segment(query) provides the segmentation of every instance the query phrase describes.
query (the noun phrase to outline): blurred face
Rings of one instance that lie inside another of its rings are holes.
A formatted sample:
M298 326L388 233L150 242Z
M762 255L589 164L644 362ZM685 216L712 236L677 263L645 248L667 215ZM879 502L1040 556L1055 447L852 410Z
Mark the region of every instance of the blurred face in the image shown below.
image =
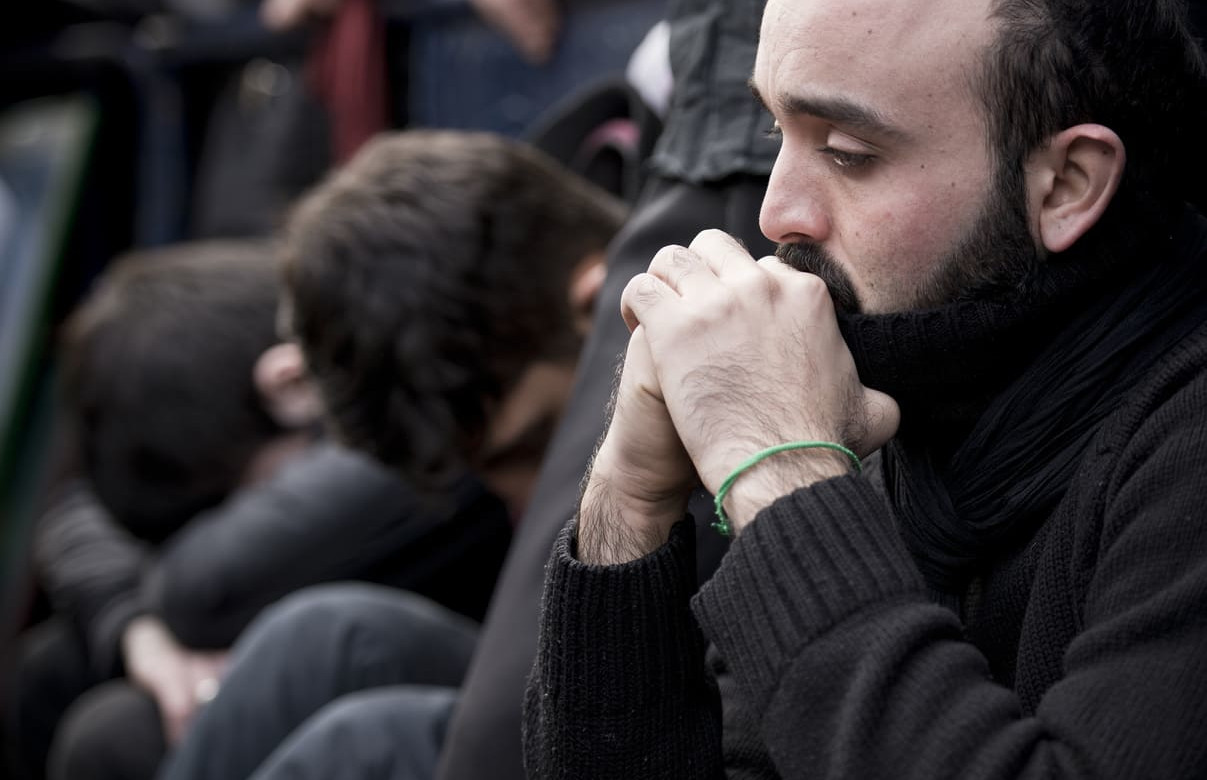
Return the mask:
M138 538L157 543L167 539L196 514L219 503L233 487L236 473L222 473L216 468L202 468L197 459L175 447L165 446L165 442L172 442L178 426L172 426L167 412L149 411L140 418L144 431L128 435L132 415L115 415L97 427L85 426L81 439L87 475L97 496L116 521Z
M765 13L752 85L773 116L783 141L760 216L763 234L781 245L780 257L796 267L826 278L840 307L876 313L920 308L945 302L1011 263L1024 262L1036 252L1026 219L1022 187L1001 176L989 145L984 112L975 94L974 79L994 32L986 0L769 0Z
M489 488L507 504L513 517L518 519L523 512L539 471L546 448L551 439L572 391L575 373L574 361L563 363L538 361L528 367L515 385L490 413L485 438L481 448L471 459L474 469Z

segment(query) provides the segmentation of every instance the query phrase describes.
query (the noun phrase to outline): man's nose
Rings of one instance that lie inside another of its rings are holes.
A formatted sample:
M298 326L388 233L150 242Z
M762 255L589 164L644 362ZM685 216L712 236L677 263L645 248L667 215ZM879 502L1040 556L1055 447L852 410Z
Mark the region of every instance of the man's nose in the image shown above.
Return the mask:
M795 163L791 156L782 150L771 174L760 214L760 228L764 235L774 243L824 242L830 234L830 223L824 203L821 182L806 170L807 166Z

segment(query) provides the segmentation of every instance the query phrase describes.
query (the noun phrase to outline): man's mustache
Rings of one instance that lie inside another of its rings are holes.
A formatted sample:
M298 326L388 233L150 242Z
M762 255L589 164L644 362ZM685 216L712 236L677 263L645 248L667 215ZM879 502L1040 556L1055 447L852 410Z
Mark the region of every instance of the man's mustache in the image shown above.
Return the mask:
M849 276L824 248L814 243L787 243L778 245L775 255L783 262L798 271L814 274L822 279L827 286L836 307L840 311L854 313L860 311L860 304Z

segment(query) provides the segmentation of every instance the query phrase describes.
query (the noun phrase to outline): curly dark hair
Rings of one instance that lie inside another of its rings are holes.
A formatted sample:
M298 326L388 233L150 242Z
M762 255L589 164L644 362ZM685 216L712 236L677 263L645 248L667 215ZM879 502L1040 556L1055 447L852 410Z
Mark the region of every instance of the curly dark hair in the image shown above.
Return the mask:
M218 503L238 485L254 452L282 431L262 406L253 378L254 365L262 353L278 341L274 328L279 286L272 248L266 242L243 240L188 243L127 254L114 260L64 327L62 349L65 403L75 422L82 465L100 499L121 523L142 538L160 542L200 510Z
M483 439L491 410L534 360L573 360L580 348L568 296L571 275L580 260L604 249L625 218L623 204L527 145L490 134L449 131L391 132L375 139L298 204L286 228L282 252L288 325L300 342L321 391L334 430L347 444L364 450L422 484L435 485L468 463Z
M1167 231L1186 201L1204 210L1207 161L1203 140L1207 135L1207 76L1202 49L1192 32L1185 0L996 0L992 8L1001 28L986 58L979 91L985 105L991 138L1007 176L1021 178L1024 159L1060 130L1082 123L1098 123L1114 129L1126 146L1127 160L1123 181L1106 215L1091 232L1093 247L1117 258L1130 257L1140 245Z

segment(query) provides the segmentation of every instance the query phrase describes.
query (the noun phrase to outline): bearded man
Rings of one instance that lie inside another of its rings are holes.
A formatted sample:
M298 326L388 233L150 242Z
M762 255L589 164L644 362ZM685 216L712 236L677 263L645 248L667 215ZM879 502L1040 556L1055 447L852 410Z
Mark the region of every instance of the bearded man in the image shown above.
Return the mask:
M540 647L526 702L526 760L532 777L1202 777L1207 767L1207 526L1201 498L1207 483L1207 222L1202 218L1207 71L1179 0L1084 2L1077 0L769 0L751 84L783 139L760 216L763 233L781 246L776 256L756 260L723 232L705 231L688 248L667 246L625 290L621 310L632 332L609 428L598 447L577 516L556 543L546 581ZM737 536L718 571L694 598L694 537L683 507L698 482L717 497L718 526ZM882 484L859 468L876 451L882 468Z

